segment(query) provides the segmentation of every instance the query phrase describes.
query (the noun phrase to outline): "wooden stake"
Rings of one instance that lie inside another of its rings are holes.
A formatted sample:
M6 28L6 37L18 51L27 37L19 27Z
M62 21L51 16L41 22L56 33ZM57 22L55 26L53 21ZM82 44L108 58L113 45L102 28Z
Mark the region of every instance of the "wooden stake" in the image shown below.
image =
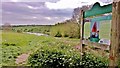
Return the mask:
M80 38L81 36L80 41L80 48L81 54L81 58L82 60L83 51L83 47L84 43L83 45L84 35L84 12L85 11L81 10L81 14L80 21L81 25L80 23L80 34L81 32L80 36L81 34Z

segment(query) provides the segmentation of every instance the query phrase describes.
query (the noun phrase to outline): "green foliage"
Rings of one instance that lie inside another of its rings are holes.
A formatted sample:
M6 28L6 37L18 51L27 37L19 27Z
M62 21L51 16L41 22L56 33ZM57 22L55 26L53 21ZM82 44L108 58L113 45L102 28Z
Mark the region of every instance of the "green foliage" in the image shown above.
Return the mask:
M29 57L28 64L29 64L33 67L37 67L37 66L41 68L80 68L78 67L87 68L97 68L101 67L102 68L106 68L108 65L108 63L101 60L103 59L99 58L98 58L90 54L85 54L82 58L82 59L81 61L80 53L74 49L69 47L70 46L63 45L59 44L61 45L53 46L44 46L42 47L34 53L30 55L32 56Z
M92 54L85 54L82 58L82 62L83 68L107 68L108 66L108 62L104 60L103 62L102 58L93 56Z
M0 54L2 57L2 65L8 65L6 66L15 65L15 60L17 56L23 53L28 53L34 51L35 48L39 48L40 47L38 43L39 43L39 41L43 39L43 37L39 37L34 35L24 34L24 33L10 32L2 32L0 36L2 36L2 44L1 42L2 46L1 44L2 51L1 49L2 53L2 55Z
M23 32L21 30L17 30L18 34L19 33Z
M16 33L10 32L2 33L2 48L3 54L2 58L4 59L3 62L4 65L15 65L14 62L16 57L21 54L23 53L30 52L34 52L30 57L28 61L31 66L40 66L43 68L48 67L46 68L51 67L56 68L60 67L67 68L76 68L81 66L82 67L86 67L84 68L90 67L94 68L95 67L105 66L109 63L102 61L102 59L101 58L97 58L91 55L85 55L84 54L82 62L80 59L80 53L76 51L73 47L73 46L78 44L79 40L79 39L76 40L72 39L72 40L69 38L79 38L79 27L77 23L74 23L69 21L69 23L61 23L51 26L31 26L13 27L13 30L17 32L17 30L19 30L23 32L38 32L47 34L52 35L47 37L31 35L23 33ZM107 37L108 39L108 34L106 35L107 30L109 26L103 26L101 28L100 26L101 32L100 30L101 34L100 34L101 36L99 37ZM86 23L85 28L85 35L88 35L89 37L89 25L90 24ZM53 37L50 36L54 36L56 35L59 37L69 37L67 38L54 39ZM102 25L106 25L108 23L102 23ZM38 57L34 56L37 55ZM104 28L106 27L106 29ZM39 48L40 46L40 50ZM35 51L36 50L38 51Z
M73 22L68 22L66 23L60 23L55 25L51 27L51 30L50 35L55 36L56 35L58 31L60 31L63 37L75 38L79 38L80 36L79 27L77 23Z
M59 45L58 45L56 46L44 46L40 48L42 49L40 49L29 57L29 59L28 63L32 66L35 67L33 66L38 66L42 68L64 68L75 67L75 68L81 65L80 64L79 61L80 63L80 56L79 52L77 52L73 49L68 46L62 45L63 46Z
M19 46L2 46L2 65L7 65L5 66L9 65L7 66L15 64L14 65L16 64L14 63L16 58L17 58L17 56L21 54L21 50Z
M17 31L17 30L21 30L23 32L32 32L39 33L50 34L50 30L51 26L49 24L48 26L44 25L36 26L38 25L34 26L36 25L32 26L19 26L13 27L14 31L18 32Z
M2 45L11 46L16 46L16 44L12 43L2 43Z
M118 68L120 68L120 60L119 58L118 64Z
M56 37L62 37L62 34L58 31L55 36Z
M64 35L62 36L67 37L69 36L67 31L64 31Z
M13 27L14 31L22 30L20 31L25 32L29 32L42 33L50 35L56 37L63 37L76 38L80 38L80 32L78 31L80 31L79 27L77 23L73 21L69 21L68 19L68 21L60 23L53 25L49 26L51 25L47 25L33 26L27 26Z
M16 31L22 29L22 32L29 32L27 31L31 32L35 32L47 34L53 36L55 36L58 32L59 31L63 37L76 38L80 38L80 28L78 24L76 22L72 21L68 21L64 22L53 25L49 26L51 25L46 26L48 25L42 26L43 25L39 26L33 26L35 27L31 26L25 26L17 27L13 27L13 30ZM100 23L100 35L99 33L100 37L101 38L105 38L110 39L110 28L111 26L110 21L103 21L101 22ZM85 24L85 32L84 30L85 36L84 34L85 38L88 38L90 35L90 23L88 22L86 23Z
M16 65L15 62L16 57L24 53L31 53L37 50L42 46L47 46L44 48L48 48L49 50L49 46L53 46L54 47L50 48L51 49L55 47L55 45L62 45L58 48L64 49L68 49L65 51L68 51L70 47L64 46L65 44L68 45L73 46L78 44L79 43L79 39L71 39L65 38L57 39L53 37L49 36L45 37L47 36L38 36L24 33L10 32L6 32L2 31L4 32L0 33L0 38L2 35L2 46L0 46L2 53L0 53L0 55L3 57L0 57L1 58L3 59L2 64L3 65L7 66ZM70 41L66 43L65 41Z

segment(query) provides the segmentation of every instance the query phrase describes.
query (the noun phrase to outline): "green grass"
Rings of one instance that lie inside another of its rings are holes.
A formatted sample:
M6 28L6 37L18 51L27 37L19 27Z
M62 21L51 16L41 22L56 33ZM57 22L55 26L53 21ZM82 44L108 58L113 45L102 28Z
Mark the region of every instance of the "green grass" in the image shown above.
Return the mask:
M2 45L1 47L2 43L2 34L1 36L2 32L0 29L0 66L3 66L1 65L2 61Z
M31 32L38 32L48 34L52 36L56 36L56 35L59 31L60 36L61 34L63 38L64 37L66 36L70 38L79 38L79 27L77 23L69 22L66 23L58 24L50 26L27 26L17 27L13 27L13 28L15 31L20 30L23 32L25 31L28 32L28 31ZM110 21L101 21L100 24L100 29L99 32L100 30L99 36L100 34L100 40L101 38L110 39L111 24ZM90 35L90 23L88 22L89 23L85 23L85 35L84 33L85 38L88 38Z
M16 57L21 54L24 53L32 52L33 50L34 49L40 46L36 43L39 41L39 40L37 36L33 35L25 34L21 33L7 32L2 32L2 54L3 52L2 57L3 61L2 61L4 66L4 64L7 65L14 65L15 63L14 62ZM14 63L11 63L12 62Z
M44 26L46 25L41 25L39 26L23 26L13 27L15 26L12 27L13 31L17 32L18 30L22 32L33 32L40 33L51 34L49 33L50 31L51 26L50 25Z
M75 38L79 38L79 28L77 23L73 22L68 22L66 23L62 23L54 25L49 26L51 25L43 26L44 25L36 26L24 26L12 27L13 31L18 32L18 31L21 32L34 32L47 34L55 37L57 34L58 33L59 33L61 37L66 37Z
M69 22L68 23L60 24L56 25L51 27L51 33L50 31L51 34L49 35L54 36L57 34L58 31L62 36L63 37L65 37L65 35L69 37L70 38L79 38L79 28L77 23Z
M47 36L39 36L33 35L22 33L11 32L7 32L3 31L2 34L2 65L8 65L6 66L16 65L15 62L15 58L16 60L17 56L23 53L32 53L34 52L42 46L51 46L55 45L54 46L59 44L60 45L68 45L72 47L73 46L78 44L79 43L79 39L75 39L63 38L59 38L57 39L53 37L49 36L45 37Z
M75 36L79 35L78 26L79 25L71 23L67 23L65 24L61 24L57 25L50 27L52 26L33 26L35 27L31 26L17 27L12 27L16 30L20 30L24 31L25 29L29 30L33 29L33 32L40 32L44 33L44 32L46 33L47 31L46 30L50 30L50 32L48 31L48 34L49 32L50 36L39 36L33 35L22 33L12 32L8 31L8 32L3 31L2 34L0 31L0 38L2 38L2 40L1 39L0 41L2 41L2 47L1 45L0 48L3 48L1 49L0 50L1 51L2 51L2 56L1 55L0 57L1 58L2 58L2 65L6 65L8 66L12 65L16 65L15 62L16 57L21 54L24 53L32 53L39 49L39 48L43 46L47 48L50 48L47 46L53 46L53 48L57 46L55 45L68 46L69 46L68 50L72 47L79 44L79 39L71 38L68 37L64 38L66 37L57 38L53 37L56 33L58 30L62 35L63 36L65 35L63 34L68 34L70 36ZM110 39L110 25L109 21L105 21L100 24L100 38L103 38ZM86 23L85 26L85 37L89 37L90 33L90 23ZM1 54L0 52L0 56Z

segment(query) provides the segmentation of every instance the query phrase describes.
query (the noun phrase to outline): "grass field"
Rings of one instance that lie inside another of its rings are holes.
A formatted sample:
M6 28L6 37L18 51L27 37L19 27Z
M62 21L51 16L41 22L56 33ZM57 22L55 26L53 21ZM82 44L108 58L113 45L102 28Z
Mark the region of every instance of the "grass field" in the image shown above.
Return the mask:
M8 65L6 66L16 65L15 63L15 59L16 59L18 55L20 55L24 53L30 53L34 52L42 46L50 45L50 46L54 45L63 44L67 45L71 45L73 46L78 44L79 43L79 39L75 39L61 38L56 38L49 36L45 37L47 36L39 36L22 33L10 32L2 32L2 65Z
M49 26L26 26L18 27L14 27L12 28L16 31L19 30L23 32L38 32L48 34L52 36L54 36L59 32L63 38L64 37L66 36L67 37L79 38L79 29L78 24L69 22L68 23L60 24ZM110 21L104 21L100 22L100 28L99 29L100 33L99 31L100 39L105 38L106 39L110 39L110 33L111 29L109 28L111 28L111 24ZM88 22L89 23L85 23L85 35L84 33L85 38L88 38L90 35L90 23Z
M32 25L34 26L22 26L16 27L12 27L13 29L13 31L18 32L18 31L21 32L34 32L38 33L51 34L49 33L50 31L51 26L49 25L45 26L45 25L36 26Z
M2 57L3 61L2 59L3 65L14 65L15 64L14 61L15 63L15 58L19 55L23 53L27 53L28 52L33 51L33 49L37 48L39 46L37 42L40 41L37 39L39 38L33 35L30 35L21 33L7 32L2 32Z
M2 41L2 47L1 45L0 48L3 48L1 49L0 49L2 52L2 56L0 58L2 58L2 65L8 65L6 66L16 65L18 64L15 64L15 60L17 57L18 56L24 53L32 53L39 49L40 47L45 46L49 49L48 45L55 47L54 45L62 45L60 46L66 45L68 46L69 45L71 49L74 45L75 46L79 44L79 39L72 38L72 39L68 37L64 37L56 38L58 37L53 37L54 33L56 33L58 30L62 35L66 34L64 32L70 33L67 35L71 36L75 36L80 34L76 34L80 31L77 32L78 26L76 24L70 23L66 23L68 24L61 24L54 26L50 27L52 26L44 26L38 27L40 26L33 26L17 27L12 27L16 30L22 30L22 32L10 31L4 31L1 33L0 31L0 38L2 38L2 40L1 39L0 41ZM110 39L110 26L111 26L109 22L110 21L105 21L100 23L100 38L103 38ZM25 33L21 33L24 32L26 30L30 30L29 32L33 31L34 32L41 32L42 30L42 33L46 32L50 33L50 35L46 37L47 36L39 36L27 34ZM88 39L90 32L90 23L86 23L85 26L85 37L87 37ZM65 51L70 49L69 48L65 50Z

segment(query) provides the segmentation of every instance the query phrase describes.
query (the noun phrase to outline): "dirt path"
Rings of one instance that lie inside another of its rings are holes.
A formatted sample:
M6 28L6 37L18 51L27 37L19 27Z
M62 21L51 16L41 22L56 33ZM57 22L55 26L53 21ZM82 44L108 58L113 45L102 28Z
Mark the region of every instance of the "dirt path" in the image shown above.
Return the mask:
M15 63L18 64L25 64L30 54L31 53L24 53L20 55L16 58ZM29 34L33 34L39 36L45 35L43 36L48 36L48 35L40 33L36 33L26 32ZM37 50L40 48L36 49ZM34 38L34 40L35 40L35 39ZM32 43L32 42L31 41L31 43Z
M17 57L15 63L18 64L25 64L30 54L31 53L24 53L26 54L21 54L21 55Z

